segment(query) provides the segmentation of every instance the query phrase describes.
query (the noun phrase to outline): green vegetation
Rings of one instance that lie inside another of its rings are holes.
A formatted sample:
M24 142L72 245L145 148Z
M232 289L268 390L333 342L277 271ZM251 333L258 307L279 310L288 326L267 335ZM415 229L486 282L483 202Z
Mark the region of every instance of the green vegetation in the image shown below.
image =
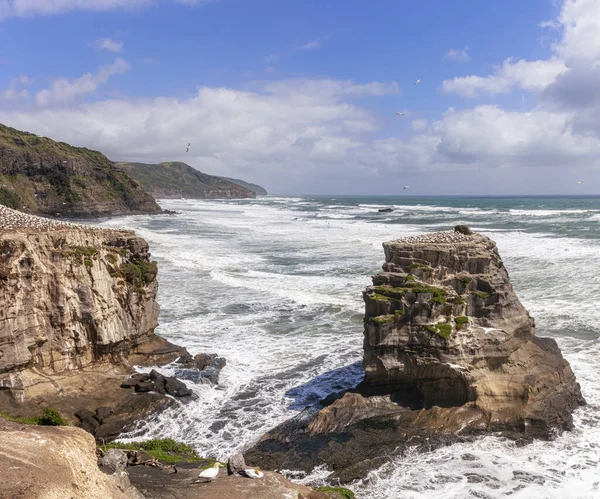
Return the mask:
M408 289L404 288L401 288L389 286L375 286L374 290L376 290L378 294L399 300L401 300L405 295Z
M469 284L472 280L472 278L468 276L467 276L460 278L460 281L465 284Z
M110 253L106 255L106 259L112 264L116 264L117 260L116 256L114 254Z
M245 186L224 178L205 174L182 162L164 162L159 164L129 163L118 163L117 165L124 169L130 176L139 181L146 191L167 196L205 198L217 194L217 197L228 197L227 194L234 193L233 197L248 198L255 197L254 191L258 186L251 187Z
M88 258L84 258L84 265L89 268L93 268L93 262L92 260Z
M415 281L415 277L413 275L409 274L407 276L406 274L405 281L409 282L407 281Z
M467 324L469 322L469 318L466 316L459 316L454 319L454 320L455 321L457 330L458 330L462 329L463 325Z
M456 296L453 301L454 301L454 304L459 305L464 305L465 303L464 299L460 296Z
M417 262L409 264L409 268L412 270L418 270L416 269L422 270L429 273L431 273L435 270L432 267L426 264L416 263Z
M212 466L216 460L213 458L205 458L199 457L194 449L188 445L169 438L164 439L156 439L138 442L128 443L111 442L111 443L99 446L102 450L106 451L111 448L144 451L152 457L156 459L167 463L190 462L202 462L208 467Z
M4 187L0 187L0 204L13 209L18 209L22 206L22 202L20 196L15 192Z
M411 291L417 294L432 294L434 298L441 298L441 297L445 298L447 294L445 290L440 288L429 286L423 286L418 284L411 286L407 285Z
M474 295L484 300L486 300L491 295L487 292L481 291L477 291L473 292Z
M314 489L318 492L329 493L337 493L341 499L354 499L355 495L352 491L346 488L340 487L323 486L321 487L317 487Z
M63 418L59 411L53 408L45 408L40 416L28 417L13 417L1 412L0 411L0 416L11 421L24 424L47 426L67 426L71 424L67 419Z
M137 289L140 290L146 285L152 282L156 279L157 272L158 270L156 261L135 260L131 262L123 264L118 269L117 274L123 277L128 284Z
M441 324L429 325L425 326L425 328L430 333L439 335L442 339L447 339L451 336L452 330L452 325L445 323Z
M429 300L429 304L433 305L437 304L444 305L446 304L446 298L442 296L436 296Z
M370 321L375 324L380 326L381 325L391 323L398 317L394 315L381 315L383 316L374 317L370 318Z

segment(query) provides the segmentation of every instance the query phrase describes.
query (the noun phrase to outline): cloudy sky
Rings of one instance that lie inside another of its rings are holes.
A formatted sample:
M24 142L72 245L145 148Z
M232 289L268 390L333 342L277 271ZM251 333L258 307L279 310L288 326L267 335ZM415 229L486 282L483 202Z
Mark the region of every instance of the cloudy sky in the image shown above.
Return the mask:
M600 0L504 0L500 1L306 0L299 2L276 0L0 0L0 123L78 145L99 149L112 159L151 162L181 160L207 173L234 176L258 183L278 194L395 194L407 183L413 194L600 194Z

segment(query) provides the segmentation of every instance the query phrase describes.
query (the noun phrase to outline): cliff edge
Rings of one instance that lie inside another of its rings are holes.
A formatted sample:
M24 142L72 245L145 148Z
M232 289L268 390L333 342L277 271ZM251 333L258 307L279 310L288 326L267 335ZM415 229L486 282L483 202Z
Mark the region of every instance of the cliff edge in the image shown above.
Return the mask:
M385 463L386 457L412 446L425 450L492 432L527 441L533 438L553 438L557 432L573 429L572 411L585 403L574 375L553 339L536 337L534 322L515 294L495 243L485 236L459 226L457 231L438 232L384 243L386 263L363 294L365 303L364 336L364 381L354 390L330 398L320 410L312 408L268 433L246 455L248 460L262 465L307 471L325 462L336 477L346 481L364 477L369 470Z
M135 418L168 405L172 400L156 393L140 394L133 404L131 392L118 388L135 364L165 364L178 358L185 351L154 334L158 316L156 263L150 260L147 243L130 231L100 229L37 217L0 206L0 409L16 416L37 415L43 407L53 406L74 420L74 414L83 409L92 411L102 406L111 406L115 413L124 412ZM115 420L114 434L121 429Z

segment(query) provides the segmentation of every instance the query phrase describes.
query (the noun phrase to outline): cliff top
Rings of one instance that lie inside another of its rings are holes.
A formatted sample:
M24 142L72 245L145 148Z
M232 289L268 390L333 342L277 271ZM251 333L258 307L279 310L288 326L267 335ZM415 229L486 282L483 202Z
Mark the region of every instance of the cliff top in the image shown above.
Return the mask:
M19 232L43 232L66 229L77 230L112 231L116 229L100 229L87 225L61 221L28 214L0 205L0 232L6 231Z
M398 239L384 244L397 243L422 244L432 244L457 243L468 242L472 243L481 241L482 236L474 233L468 235L452 230L448 230L446 231L441 231L416 235Z

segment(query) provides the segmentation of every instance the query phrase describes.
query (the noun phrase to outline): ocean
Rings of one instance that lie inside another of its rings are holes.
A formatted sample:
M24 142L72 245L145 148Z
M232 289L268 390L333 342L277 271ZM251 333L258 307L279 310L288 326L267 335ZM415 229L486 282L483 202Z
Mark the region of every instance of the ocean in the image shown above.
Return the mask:
M466 224L496 241L518 297L536 320L537 335L555 338L577 377L588 405L575 412L575 430L546 443L541 441L521 447L499 437L487 436L471 444L458 444L427 453L410 453L394 458L360 482L349 485L359 498L382 499L442 497L447 498L600 498L600 303L600 197L563 198L559 197L530 198L313 196L269 197L247 200L161 200L160 206L180 213L172 216L135 216L100 221L100 226L132 229L149 242L153 258L159 263L159 300L161 308L157 333L188 348L191 353L213 352L228 359L218 386L191 385L198 398L190 404L178 406L147 422L142 431L125 436L132 438L170 437L190 443L199 453L225 459L255 442L262 434L333 392L356 385L361 378L363 300L361 292L384 262L382 242L417 233L449 229L458 224ZM294 475L297 481L320 486L328 470L318 469L308 476ZM393 213L378 213L379 208L394 207Z

